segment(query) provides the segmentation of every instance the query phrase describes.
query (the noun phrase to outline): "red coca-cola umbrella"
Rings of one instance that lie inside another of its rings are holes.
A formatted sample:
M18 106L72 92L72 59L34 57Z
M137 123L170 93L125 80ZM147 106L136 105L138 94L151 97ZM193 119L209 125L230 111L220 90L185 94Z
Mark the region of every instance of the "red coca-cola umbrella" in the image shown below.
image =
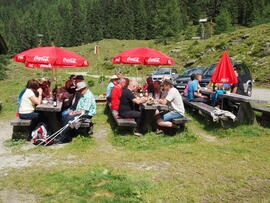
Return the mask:
M225 51L216 69L215 70L213 75L211 79L212 83L219 83L234 84L238 83L238 79L235 74L233 66L228 54L227 51Z
M60 48L58 48L53 46L51 47L44 47L34 48L23 52L19 54L14 57L14 61L19 62L25 63L25 66L29 68L41 68L54 69L58 67L61 68L69 68L84 67L88 67L89 63L86 59L79 55L73 52Z
M161 52L153 49L147 48L135 48L137 49L133 49L125 51L121 53L113 58L113 63L116 64L133 64L152 65L174 65L174 60Z

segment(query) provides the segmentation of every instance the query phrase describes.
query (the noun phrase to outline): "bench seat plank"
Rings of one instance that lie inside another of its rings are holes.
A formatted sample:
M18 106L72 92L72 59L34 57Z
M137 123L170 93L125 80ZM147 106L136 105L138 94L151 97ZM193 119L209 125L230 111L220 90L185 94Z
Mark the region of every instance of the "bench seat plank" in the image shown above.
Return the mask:
M117 125L117 126L122 127L129 127L134 128L137 126L137 122L136 124L135 119L131 119L119 118L118 115L114 114L111 109L111 104L108 104L108 106L111 112L111 114L115 121Z
M32 121L30 120L17 118L13 120L9 123L13 126L30 126Z
M173 119L172 122L177 125L182 124L188 123L193 121L192 120L192 119L185 117L181 117L183 118Z
M257 105L251 104L253 105L251 105L253 110L267 114L270 114L270 108L265 107Z
M196 109L201 111L206 114L211 115L211 113L213 113L216 109L213 107L209 105L202 102L189 102L187 98L183 98L183 100L185 104L190 106Z
M121 127L136 127L137 125L134 119L130 120L126 119L118 118L116 119L115 119L118 126Z

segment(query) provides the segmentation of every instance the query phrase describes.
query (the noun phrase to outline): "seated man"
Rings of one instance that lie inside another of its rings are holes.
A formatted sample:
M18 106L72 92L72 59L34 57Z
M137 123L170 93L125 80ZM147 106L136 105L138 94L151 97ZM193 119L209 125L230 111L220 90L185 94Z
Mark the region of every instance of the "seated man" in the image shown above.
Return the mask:
M138 83L134 81L131 81L127 88L123 88L122 93L121 100L120 98L119 115L122 116L124 118L133 118L136 120L137 126L137 132L134 133L135 136L142 136L143 131L142 127L141 116L141 112L139 111L134 110L134 104L139 104L143 103L147 101L147 98L142 97L142 98L136 97L138 98L135 97L133 92L137 90L138 88Z
M71 121L77 116L84 114L81 118L87 118L91 119L96 113L96 105L94 96L88 88L85 82L78 82L76 90L79 95L80 93L80 97L76 97L77 99L78 100L73 103L73 106L75 103L76 107L74 111L74 109L69 109L65 110L62 114L63 126L65 126L70 121ZM70 139L71 133L71 129L69 126L67 129L63 131L59 137L58 141L56 143L60 144L66 142L69 137Z
M209 97L202 95L199 91L199 83L202 79L202 75L200 74L195 74L194 80L190 83L188 90L188 100L191 101L198 102L202 102L207 103L207 98Z
M161 119L160 117L157 121L157 124L162 127L177 127L176 125L172 123L173 118L174 119L183 117L185 112L183 101L181 95L177 89L173 87L172 81L167 79L163 82L164 91L165 89L168 93L168 94L165 99L160 99L159 102L161 104L167 105L173 110L163 115Z
M115 75L114 74L111 78L111 79L107 87L106 92L106 98L108 102L111 102L111 93L113 88L118 84L118 80L119 78Z
M114 113L118 114L118 112L120 104L120 100L122 93L122 89L128 85L127 82L128 84L128 79L122 78L120 78L118 82L118 86L117 84L112 90L111 97L111 108L113 112Z

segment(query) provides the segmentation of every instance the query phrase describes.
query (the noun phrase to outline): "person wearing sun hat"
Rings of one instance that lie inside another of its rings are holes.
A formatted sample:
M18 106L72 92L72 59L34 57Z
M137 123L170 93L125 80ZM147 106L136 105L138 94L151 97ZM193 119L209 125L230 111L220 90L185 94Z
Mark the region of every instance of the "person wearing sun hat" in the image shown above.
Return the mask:
M111 97L112 89L118 84L118 80L119 78L115 75L114 74L111 78L106 90L106 98L109 103L111 101Z
M68 122L72 120L77 116L83 114L82 118L86 118L91 119L96 113L96 104L94 96L91 91L87 88L87 83L83 81L76 84L76 92L81 95L80 96L78 100L74 99L70 108L62 112L62 116L63 126L64 126L69 123ZM67 140L71 135L71 131L70 127L68 128L62 132L57 143L60 144L66 142Z

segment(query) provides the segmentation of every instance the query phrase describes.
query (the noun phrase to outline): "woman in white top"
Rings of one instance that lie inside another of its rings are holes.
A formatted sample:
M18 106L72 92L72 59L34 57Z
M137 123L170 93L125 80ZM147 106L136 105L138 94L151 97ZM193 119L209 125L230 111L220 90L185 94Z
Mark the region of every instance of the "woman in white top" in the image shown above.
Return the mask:
M27 84L27 88L22 96L21 101L19 108L19 117L22 119L26 119L33 120L37 123L40 119L40 113L36 112L35 111L35 106L39 104L41 104L42 98L42 90L43 89L39 88L39 84L38 81L34 80L29 80ZM38 96L35 95L35 93L38 93Z

